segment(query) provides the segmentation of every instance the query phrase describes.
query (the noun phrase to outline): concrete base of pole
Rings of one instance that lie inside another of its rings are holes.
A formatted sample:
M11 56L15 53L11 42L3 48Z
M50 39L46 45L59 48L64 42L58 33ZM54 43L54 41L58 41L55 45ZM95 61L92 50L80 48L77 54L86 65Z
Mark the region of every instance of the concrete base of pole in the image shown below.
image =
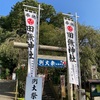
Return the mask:
M73 88L72 84L68 83L68 100L73 100Z

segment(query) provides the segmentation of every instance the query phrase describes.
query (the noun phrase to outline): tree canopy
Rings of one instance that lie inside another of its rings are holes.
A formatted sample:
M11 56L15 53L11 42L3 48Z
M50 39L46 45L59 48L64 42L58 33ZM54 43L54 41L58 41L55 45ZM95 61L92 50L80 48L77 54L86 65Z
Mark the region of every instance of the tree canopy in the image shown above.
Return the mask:
M0 55L0 59L4 68L8 68L12 70L13 70L14 66L15 68L18 64L18 60L19 50L14 48L12 42L15 41L26 42L27 40L25 26L26 26L25 24L24 9L23 4L27 5L34 6L38 7L38 2L34 0L22 0L21 2L17 2L12 8L8 16L4 16L0 18ZM40 21L39 40L39 44L48 45L50 45L62 47L66 47L65 39L64 26L63 17L62 13L56 13L55 8L54 10L53 6L42 3L41 6L43 9L41 12ZM90 75L91 74L90 69L93 64L94 64L98 67L98 71L100 71L100 30L96 30L90 26L82 25L79 22L78 25L78 29L79 41L80 59L80 65L83 73L87 70L88 76L87 74L88 79ZM50 52L47 53L50 54ZM32 10L34 9L29 9Z

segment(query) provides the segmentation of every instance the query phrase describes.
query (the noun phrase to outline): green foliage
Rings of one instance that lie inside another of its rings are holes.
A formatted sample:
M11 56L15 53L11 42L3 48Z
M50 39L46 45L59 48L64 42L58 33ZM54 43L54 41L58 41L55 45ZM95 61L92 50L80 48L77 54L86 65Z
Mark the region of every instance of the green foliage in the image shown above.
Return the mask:
M79 39L80 53L80 59L81 57L80 62L80 64L83 78L86 77L84 78L90 79L91 77L91 66L95 64L99 70L100 65L99 60L100 54L97 53L100 51L98 51L100 48L100 35L98 30L94 30L93 28L89 26L79 25Z
M5 29L10 31L18 29L24 29L25 31L25 24L24 9L23 4L32 6L36 6L39 4L33 0L23 0L22 2L18 2L13 6L9 15L5 17L2 17L0 20L1 23L0 24L1 27Z
M18 98L18 100L24 100L24 98Z
M7 29L10 31L21 28L22 27L23 28L25 24L24 20L23 22L24 18L23 7L23 3L21 2L20 2L16 3L17 4L13 7L12 8L12 9L8 17L7 18L8 21L7 22L9 23L9 27L7 24ZM25 29L25 28L24 27L24 29Z
M20 54L18 49L14 49L13 46L12 41L14 38L14 41L26 42L26 34L22 35L22 33L25 33L25 24L24 9L23 4L34 6L38 7L38 2L34 0L22 0L22 1L17 3L13 6L11 11L9 15L4 17L1 17L0 20L0 58L2 61L3 62L2 65L4 68L9 68L11 72L20 62L21 60L22 59L18 57L21 55L21 56L25 55L26 58L27 53ZM82 79L86 79L91 78L91 73L90 69L93 64L95 64L98 68L99 73L100 71L100 30L96 30L94 29L90 26L80 25L78 22L78 29L79 43L80 59L80 63L82 74ZM40 15L41 21L39 35L39 44L46 45L57 46L62 47L66 47L65 40L64 26L63 19L63 15L60 13L56 13L55 8L54 10L53 6L42 3L41 6L44 10L41 11L41 17ZM21 35L18 36L16 33L17 30L23 30L21 34ZM40 53L45 54L53 54L49 51L43 51ZM54 53L57 55L62 55L66 56L66 54L64 53ZM32 10L31 8L30 10ZM21 50L20 52L22 52ZM85 74L85 78L84 76ZM24 50L23 51L24 53Z
M26 7L23 7L23 4L33 6L38 7L38 2L37 2L33 0L24 0L21 2L17 2L15 6L14 4L14 8L13 6L12 9L9 15L5 17L2 17L0 20L1 23L0 24L1 27L5 29L10 31L18 29L17 30L19 29L24 30L25 30L25 24L24 9ZM55 12L54 8L50 5L49 5L42 3L41 6L44 10L41 11L41 23L47 21L48 22L52 16L54 16L56 12ZM33 9L29 8L27 9L33 10ZM37 9L34 9L34 11L35 10Z
M40 27L39 38L39 44L45 45L56 46L61 47L65 47L65 35L63 30L58 28L58 27L53 26L55 25L49 24L47 22L43 22ZM56 55L61 56L59 55L64 55L65 57L65 53L61 52L63 53L59 52L60 53L55 52L51 52L46 50L47 51L43 50L39 50L39 53L43 54Z
M8 23L8 19L7 21L8 16L4 17L6 16L2 16L0 19L0 27L5 29L6 31L7 29L8 24L7 26Z
M10 71L7 67L6 70L6 74L5 72L6 76L9 76L10 75Z
M18 51L16 50L14 50L13 45L14 44L6 42L4 43L0 46L0 60L1 58L3 68L9 68L11 72L12 72L15 67L17 66L18 60Z
M53 7L53 6L42 3L41 6L43 9L41 12L41 17L40 15L41 20L41 24L43 22L50 22L50 20L52 17L53 16L57 13L56 12L54 8Z
M26 81L25 83L26 79L27 74L26 76L27 73L27 69L25 65L24 69L22 66L18 66L20 67L15 70L15 71L17 75L18 83L18 97L24 97L25 95L25 85Z
M4 43L7 39L7 38L14 37L15 34L12 32L6 31L2 28L0 28L0 44Z
M18 56L19 52L18 49L14 49L13 42L14 41L18 40L19 42L19 39L15 33L15 31L10 32L8 31L3 31L3 29L0 29L0 34L1 38L0 42L1 40L0 51L0 59L2 62L2 67L4 68L8 68L10 71L10 75L12 73L14 68L17 66L18 62L18 58L19 54Z
M39 40L40 44L47 45L60 46L64 47L65 45L65 40L64 42L65 39L63 31L58 28L53 26L52 24L48 24L45 22L41 24L40 29L40 35L39 33L40 37L39 36L40 39Z
M16 31L11 31L13 32L6 31L2 28L0 28L0 59L2 62L2 67L4 68L8 68L10 70L10 74L13 72L14 68L18 65L19 51L19 50L14 48L14 46L13 42L15 41L26 42L26 35L24 35L20 37L16 34Z
M50 22L50 24L52 24L56 27L63 28L63 24L64 24L63 20L63 16L62 13L60 13L56 14L56 15L51 17Z

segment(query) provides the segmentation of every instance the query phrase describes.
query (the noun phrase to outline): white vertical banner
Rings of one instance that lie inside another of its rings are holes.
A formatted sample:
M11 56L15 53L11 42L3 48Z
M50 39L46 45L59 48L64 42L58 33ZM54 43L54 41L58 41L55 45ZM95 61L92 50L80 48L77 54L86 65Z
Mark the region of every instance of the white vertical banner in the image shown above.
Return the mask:
M66 43L67 54L68 66L69 79L69 83L79 85L78 70L77 54L76 43L75 25L74 21L73 21L70 19L64 17L64 25L65 29Z
M25 17L26 23L26 30L28 38L28 76L31 77L35 77L37 74L37 13L32 11L26 10L24 10Z

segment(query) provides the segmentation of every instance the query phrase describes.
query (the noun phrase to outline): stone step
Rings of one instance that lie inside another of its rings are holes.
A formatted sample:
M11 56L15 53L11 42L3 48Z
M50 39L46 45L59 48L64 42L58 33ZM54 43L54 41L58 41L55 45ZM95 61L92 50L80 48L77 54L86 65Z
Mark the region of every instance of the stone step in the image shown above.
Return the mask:
M15 99L15 95L16 85L16 81L10 80L0 80L0 100L14 100Z
M8 96L2 95L0 95L0 100L15 100L15 97Z
M44 92L43 90L44 93L42 97L42 100L55 100L54 94L52 93L52 89L50 87L49 81L45 81L44 86Z

